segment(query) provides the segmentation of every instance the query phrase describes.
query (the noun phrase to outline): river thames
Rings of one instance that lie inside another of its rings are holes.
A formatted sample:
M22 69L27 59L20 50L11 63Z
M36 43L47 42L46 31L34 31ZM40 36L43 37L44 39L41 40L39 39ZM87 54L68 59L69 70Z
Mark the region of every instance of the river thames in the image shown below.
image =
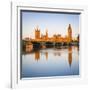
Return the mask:
M71 46L63 48L56 49L58 48L48 48L37 50L31 53L23 54L22 53L21 69L21 77L23 78L27 78L42 77L60 76L66 76L75 75L79 75L79 48L76 46Z

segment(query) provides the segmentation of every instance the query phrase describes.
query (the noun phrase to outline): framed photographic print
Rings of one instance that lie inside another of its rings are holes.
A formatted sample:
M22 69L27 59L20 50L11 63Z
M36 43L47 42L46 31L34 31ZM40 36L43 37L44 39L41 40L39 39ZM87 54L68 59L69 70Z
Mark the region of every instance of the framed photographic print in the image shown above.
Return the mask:
M74 84L78 82L79 83L83 81L84 81L86 73L84 76L85 65L85 61L83 60L85 57L82 58L83 53L82 44L83 35L84 31L83 31L86 27L84 20L85 12L85 8L79 7L71 7L65 6L61 7L56 5L43 6L33 5L26 3L15 3L15 2L11 4L11 14L12 20L11 18L12 42L12 63L11 61L12 67L12 75L11 79L12 87L21 87L25 86L27 87L38 86L51 85L55 84L57 79L57 84L58 86L61 82L63 84L74 83ZM46 83L44 82L48 82L48 84Z
M20 38L21 44L21 64L20 62L21 66L20 74L22 79L25 78L42 77L61 76L75 75L79 75L79 40L80 32L79 34L80 26L80 13L71 13L63 12L45 11L27 10L21 10L20 13L21 18L20 22L21 40Z

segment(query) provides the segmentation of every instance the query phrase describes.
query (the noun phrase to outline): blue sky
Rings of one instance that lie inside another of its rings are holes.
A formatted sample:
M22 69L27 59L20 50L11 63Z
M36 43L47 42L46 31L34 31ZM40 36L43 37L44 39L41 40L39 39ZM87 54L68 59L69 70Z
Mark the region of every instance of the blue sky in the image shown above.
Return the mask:
M34 32L36 27L39 26L39 28L41 32L41 34L45 34L46 30L47 29L48 29L48 33L51 38L53 35L54 34L61 34L63 36L67 35L67 29L69 24L71 24L72 28L73 37L76 37L78 35L79 31L79 22L80 14L63 13L54 13L40 12L24 11L22 11L22 38L29 37L34 38Z

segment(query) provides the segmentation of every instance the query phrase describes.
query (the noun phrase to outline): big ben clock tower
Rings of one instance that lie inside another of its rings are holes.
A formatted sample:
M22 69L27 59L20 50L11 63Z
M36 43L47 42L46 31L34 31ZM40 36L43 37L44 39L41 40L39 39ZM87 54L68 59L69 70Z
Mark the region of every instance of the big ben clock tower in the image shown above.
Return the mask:
M71 24L69 24L68 31L68 42L70 43L72 40L72 31Z

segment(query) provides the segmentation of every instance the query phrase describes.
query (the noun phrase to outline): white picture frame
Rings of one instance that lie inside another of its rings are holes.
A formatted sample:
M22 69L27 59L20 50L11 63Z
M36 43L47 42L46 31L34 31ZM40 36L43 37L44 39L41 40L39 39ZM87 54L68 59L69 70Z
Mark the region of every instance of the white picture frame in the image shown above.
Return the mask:
M12 52L11 59L11 87L13 88L17 88L21 87L19 88L28 87L41 87L52 86L69 85L74 84L72 85L85 84L87 83L87 56L86 52L87 48L86 43L87 43L86 38L87 40L87 8L85 6L81 6L73 5L75 6L64 4L66 5L62 5L51 3L52 4L48 3L44 4L40 3L39 4L35 3L34 5L34 3L22 2L11 2L11 32L12 30L11 35L11 54ZM30 80L24 80L20 79L20 10L23 10L21 9L28 10L34 10L51 11L66 12L77 13L81 13L80 15L81 19L80 26L81 30L80 31L80 76L78 77L74 77L74 78L70 76L66 77L63 77L59 78L61 77L49 78L37 78Z

